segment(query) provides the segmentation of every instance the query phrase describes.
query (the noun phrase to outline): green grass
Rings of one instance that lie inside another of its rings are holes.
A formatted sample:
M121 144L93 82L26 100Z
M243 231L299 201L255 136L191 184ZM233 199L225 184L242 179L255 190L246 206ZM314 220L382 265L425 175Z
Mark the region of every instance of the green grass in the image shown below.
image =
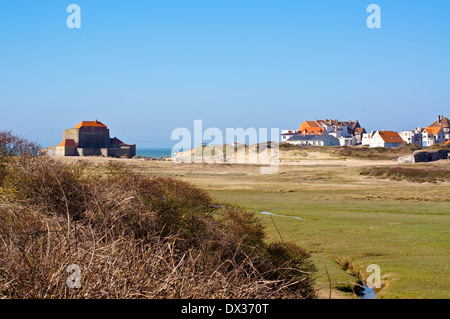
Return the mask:
M362 277L367 276L365 270L371 263L380 265L384 287L378 293L378 298L450 298L450 272L448 268L450 261L450 210L447 199L440 202L414 201L353 200L347 201L308 200L300 192L286 193L270 193L258 191L217 191L209 191L217 200L237 203L252 211L263 211L306 218L302 220L273 216L261 215L261 219L269 232L269 240L278 240L281 233L282 240L293 242L321 256L340 261L349 261ZM341 278L347 275L344 271L330 267ZM323 259L319 259L319 268L323 269Z
M355 294L358 287L354 284L359 284L359 280L347 271L334 259L324 255L316 253L311 253L311 259L317 267L318 271L316 278L316 286L318 287L321 298L329 298L330 288L330 284L331 282L332 294L332 298L336 297L341 298L350 298L355 299L359 297Z

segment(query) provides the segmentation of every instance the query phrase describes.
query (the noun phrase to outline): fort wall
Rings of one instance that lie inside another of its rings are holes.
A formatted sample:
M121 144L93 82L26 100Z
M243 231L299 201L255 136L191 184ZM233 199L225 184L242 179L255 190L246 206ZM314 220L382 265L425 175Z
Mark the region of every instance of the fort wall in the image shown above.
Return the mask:
M57 146L52 146L47 148L47 155L52 156L94 156L117 157L132 157L136 155L136 145L123 144L118 138L110 139L110 130L102 123L97 121L83 121L74 128L63 130L63 142Z
M79 143L79 129L75 128L71 128L63 131L63 140L70 139L74 140L78 145Z

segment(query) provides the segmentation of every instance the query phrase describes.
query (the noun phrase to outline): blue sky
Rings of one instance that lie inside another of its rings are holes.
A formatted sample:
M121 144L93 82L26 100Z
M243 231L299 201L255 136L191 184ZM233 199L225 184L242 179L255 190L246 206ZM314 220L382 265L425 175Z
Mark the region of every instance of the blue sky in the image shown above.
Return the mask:
M450 0L417 1L307 0L127 0L69 0L1 0L0 5L0 130L12 130L45 146L59 144L63 130L72 127L83 120L100 120L109 126L112 135L142 147L172 147L171 134L176 127L193 128L194 119L202 119L204 127L280 128L297 128L302 121L326 118L359 120L367 130L402 130L430 124L440 115L450 116ZM381 7L381 29L368 29L366 7L373 2ZM81 9L81 29L69 29L66 24L68 4L77 3Z

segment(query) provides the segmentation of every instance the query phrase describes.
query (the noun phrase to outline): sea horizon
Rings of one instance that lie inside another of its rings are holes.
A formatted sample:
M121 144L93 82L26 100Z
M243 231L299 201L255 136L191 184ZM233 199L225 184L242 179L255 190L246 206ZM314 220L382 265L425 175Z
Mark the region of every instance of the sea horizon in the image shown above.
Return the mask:
M158 158L167 157L171 157L172 148L164 147L153 147L155 148L147 147L140 147L136 149L136 154L137 156L146 157Z

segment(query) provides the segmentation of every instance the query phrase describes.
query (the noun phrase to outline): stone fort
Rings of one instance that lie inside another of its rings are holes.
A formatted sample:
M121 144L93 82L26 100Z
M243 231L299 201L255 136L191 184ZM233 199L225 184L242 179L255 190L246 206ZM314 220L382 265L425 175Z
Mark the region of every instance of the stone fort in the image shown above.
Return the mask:
M95 120L96 121L83 121L73 128L64 130L63 133L63 141L57 146L50 146L47 150L47 154L51 156L94 156L117 157L128 157L130 158L136 155L136 144L126 144L124 143L116 137L110 139L110 131L106 125L99 121Z

